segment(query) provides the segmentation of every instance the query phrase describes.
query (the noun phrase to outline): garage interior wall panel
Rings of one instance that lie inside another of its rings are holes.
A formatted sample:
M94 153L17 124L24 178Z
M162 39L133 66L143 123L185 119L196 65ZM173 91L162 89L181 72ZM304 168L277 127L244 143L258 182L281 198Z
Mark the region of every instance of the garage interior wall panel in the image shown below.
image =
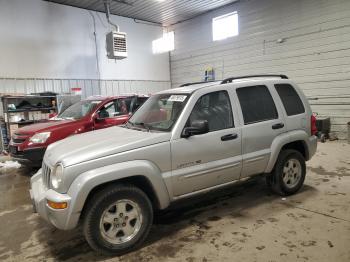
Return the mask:
M81 88L83 98L99 95L106 96L113 96L123 94L142 94L147 95L171 88L170 81L133 80L108 80L86 79L24 79L4 78L0 78L0 93L7 94L27 94L43 92L70 93L72 88Z
M152 54L152 41L162 36L163 31L161 27L138 22L137 23L132 19L111 15L111 20L120 26L120 31L127 33L128 49L128 58L123 60L110 60L106 58L105 39L105 34L113 29L107 23L105 14L38 0L0 0L0 79L0 94L6 89L26 93L34 90L37 92L42 90L59 92L60 90L69 91L70 87L82 87L87 96L91 94L100 94L105 80L110 80L114 83L133 83L131 90L136 89L143 93L148 91L146 85L156 90L163 86L156 81L167 82L166 86L170 86L169 54ZM146 87L133 85L135 80L146 80L141 82ZM108 94L116 94L108 90Z
M171 70L172 88L187 82L202 81L204 77L204 72L207 67L214 67L216 79L222 79L232 76L266 73L279 73L286 74L300 86L310 100L314 112L318 113L320 117L331 117L332 125L332 131L340 138L345 138L347 128L346 123L350 121L350 0L343 0L241 0L240 2L217 10L174 26L175 34L175 49L171 54ZM234 11L238 11L239 17L239 36L216 42L212 42L212 18ZM283 39L280 44L278 39Z

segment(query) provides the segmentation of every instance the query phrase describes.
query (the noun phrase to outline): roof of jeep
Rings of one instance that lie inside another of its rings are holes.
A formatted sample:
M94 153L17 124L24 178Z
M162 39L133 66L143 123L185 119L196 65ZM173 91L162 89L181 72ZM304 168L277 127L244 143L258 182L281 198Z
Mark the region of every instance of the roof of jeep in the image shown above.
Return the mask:
M186 94L194 92L194 91L205 87L212 86L220 84L221 81L214 81L216 82L212 82L197 84L195 84L182 87L170 89L159 92L158 93L158 94L177 93L184 93Z
M195 91L203 88L217 85L221 85L221 79L220 81L217 81L202 83L186 84L186 86L165 90L157 93L160 94L164 94L173 93L178 94L176 93L183 94L189 94L195 92ZM253 78L248 78L238 79L232 80L232 82L224 84L222 84L223 85L235 83L237 84L250 82L251 83L272 81L276 82L287 81L291 81L288 79L282 79L275 77L251 77Z

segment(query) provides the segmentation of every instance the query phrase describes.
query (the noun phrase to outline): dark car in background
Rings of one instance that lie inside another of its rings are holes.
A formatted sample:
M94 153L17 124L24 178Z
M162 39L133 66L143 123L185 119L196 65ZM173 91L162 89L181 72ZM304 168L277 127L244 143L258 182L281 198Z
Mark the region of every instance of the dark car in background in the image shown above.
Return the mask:
M124 96L107 97L95 96L78 102L69 107L58 115L46 121L31 125L18 129L12 137L10 142L9 149L10 155L17 160L35 167L41 166L42 160L47 147L51 144L70 136L99 129L105 128L126 123L131 115L148 99L148 96L138 95L126 95Z

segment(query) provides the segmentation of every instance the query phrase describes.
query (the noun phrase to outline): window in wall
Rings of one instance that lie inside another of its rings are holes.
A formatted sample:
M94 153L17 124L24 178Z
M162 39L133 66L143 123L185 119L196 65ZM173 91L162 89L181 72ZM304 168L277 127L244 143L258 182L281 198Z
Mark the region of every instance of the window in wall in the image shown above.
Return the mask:
M254 86L239 88L236 91L240 102L241 108L243 115L245 124L250 124L254 123L278 118L278 114L272 97L267 87L262 85Z
M213 18L212 24L213 32L213 41L216 41L225 39L230 37L237 36L239 33L238 14L237 12L233 12L225 15Z
M305 109L303 104L299 96L293 87L289 84L276 84L275 87L281 99L286 111L287 115L289 116L301 114L305 112Z
M165 33L164 32L163 37L162 37L153 41L152 44L153 53L156 54L168 52L174 50L174 31L169 32Z

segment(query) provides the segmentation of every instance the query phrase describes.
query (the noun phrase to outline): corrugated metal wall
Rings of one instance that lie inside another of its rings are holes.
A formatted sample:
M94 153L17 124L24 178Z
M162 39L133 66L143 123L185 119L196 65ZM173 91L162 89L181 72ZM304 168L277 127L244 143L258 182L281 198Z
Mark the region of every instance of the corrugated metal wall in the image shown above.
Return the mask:
M107 96L130 93L145 94L152 94L156 92L170 88L170 82L168 81L135 80L98 80L76 79L40 79L0 78L0 93L20 93L27 94L48 91L52 91L58 93L70 93L71 88L82 88L82 97L88 97L94 95L100 95Z
M202 80L204 76L205 69L210 66L214 67L217 79L233 76L260 73L281 73L286 74L298 83L310 100L313 110L321 116L331 116L332 130L341 138L346 138L346 123L350 121L350 0L242 0L238 3L215 11L175 26L175 51L171 53L171 75L173 88L183 83ZM240 36L222 41L212 42L212 18L233 11L238 11ZM278 43L277 39L284 39L284 43Z

